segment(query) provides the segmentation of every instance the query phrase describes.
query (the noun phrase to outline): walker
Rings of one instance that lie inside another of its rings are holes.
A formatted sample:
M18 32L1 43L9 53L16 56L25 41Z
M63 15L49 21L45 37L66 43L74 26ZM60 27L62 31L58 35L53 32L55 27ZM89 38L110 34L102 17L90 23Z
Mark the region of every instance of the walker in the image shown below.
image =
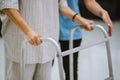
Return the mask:
M104 80L114 80L113 73L112 63L111 56L110 44L108 35L106 31L101 25L95 24L90 26L95 29L96 28L100 29L101 31L104 35L104 39L100 41L90 44L89 44L86 46L76 47L78 48L73 49L73 35L75 31L75 30L80 29L80 26L79 25L74 27L73 28L70 33L70 36L69 45L70 43L69 48L71 52L66 52L62 55L64 56L67 55L71 55L69 56L70 58L69 57L70 61L69 59L70 63L69 68L70 66L69 70L70 68L70 75L69 73L70 77L70 80L74 80L73 71L73 54L70 54L78 51L79 51L83 49L89 48L89 47L97 45L103 43L105 43L107 54L108 65L109 73L109 77Z
M72 44L73 42L73 34L76 29L80 29L80 26L75 26L72 30L70 34L70 39L69 43L70 41L70 47L69 45L70 49L69 50L62 52L61 51L60 47L56 41L54 39L50 38L43 38L39 39L42 40L44 42L48 42L52 43L55 47L57 51L57 55L58 59L59 70L60 80L65 80L65 75L63 67L62 57L68 55L70 55L70 80L73 80L73 65L72 67L73 61L73 53L77 52L79 51L90 47L93 46L103 43L105 43L107 52L108 65L109 73L109 77L108 77L105 79L103 80L114 80L112 66L111 53L110 48L110 44L108 35L106 31L101 25L95 24L90 26L93 28L97 28L101 30L102 33L103 31L104 36L104 40L102 40L98 42L92 43L94 44L89 44L85 46L80 46L75 48L74 49ZM22 52L20 62L20 70L21 68L20 77L21 79L19 80L25 80L24 71L25 70L24 59L25 58L23 53L25 48L24 48L27 41L26 40L23 42L22 49L21 48Z

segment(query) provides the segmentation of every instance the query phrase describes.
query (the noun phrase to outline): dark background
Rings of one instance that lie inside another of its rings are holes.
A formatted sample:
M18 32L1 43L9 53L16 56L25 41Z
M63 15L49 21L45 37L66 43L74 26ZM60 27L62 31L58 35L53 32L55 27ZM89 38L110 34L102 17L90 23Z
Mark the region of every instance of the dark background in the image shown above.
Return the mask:
M120 0L95 0L106 10L107 10L112 20L120 20ZM79 0L79 5L80 11L82 16L87 18L94 19L100 19L96 16L95 16L87 10L84 4L84 0Z

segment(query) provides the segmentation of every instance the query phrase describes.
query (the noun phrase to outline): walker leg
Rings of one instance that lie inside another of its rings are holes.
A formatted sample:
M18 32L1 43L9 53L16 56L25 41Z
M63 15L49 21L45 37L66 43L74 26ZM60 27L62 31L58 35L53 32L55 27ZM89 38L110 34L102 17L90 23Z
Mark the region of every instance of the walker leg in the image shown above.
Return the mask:
M65 80L65 73L63 67L63 62L62 64L63 59L62 61L62 56L58 55L60 56L56 56L58 57L58 63L59 67L58 68L59 70L60 80Z
M74 72L73 65L73 54L70 54L69 59L69 68L70 74L69 72L70 78L70 80L74 80L74 76L72 75L74 75L73 70Z
M110 44L109 39L106 43L107 54L108 64L109 73L109 77L106 79L104 80L114 80L113 72L112 63L111 55Z
M109 77L104 80L114 80L113 77Z

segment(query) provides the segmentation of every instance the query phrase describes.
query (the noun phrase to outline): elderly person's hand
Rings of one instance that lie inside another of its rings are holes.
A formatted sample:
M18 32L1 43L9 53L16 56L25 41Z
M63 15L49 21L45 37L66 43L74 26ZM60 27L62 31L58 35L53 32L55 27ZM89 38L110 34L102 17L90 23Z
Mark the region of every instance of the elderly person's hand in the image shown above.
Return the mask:
M32 45L36 46L40 45L41 41L40 42L40 37L43 37L41 35L36 32L31 30L31 31L26 34L28 42Z

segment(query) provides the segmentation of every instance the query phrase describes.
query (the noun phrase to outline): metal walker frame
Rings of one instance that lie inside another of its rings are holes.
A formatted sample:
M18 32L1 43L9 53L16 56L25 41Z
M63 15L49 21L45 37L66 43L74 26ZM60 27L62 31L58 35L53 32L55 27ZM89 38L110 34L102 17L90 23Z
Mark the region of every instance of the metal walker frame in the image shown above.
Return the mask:
M82 46L78 48L82 48L80 50L91 47L92 46L99 45L97 44L105 43L107 52L107 56L108 64L109 73L109 77L104 80L114 80L113 73L112 63L111 56L110 44L108 35L106 31L102 26L97 24L94 24L90 26L94 29L98 28L103 34L104 35L104 39L101 41L91 44L90 44L86 46ZM70 54L69 58L70 56L69 60L70 58L69 62L70 60L69 64L70 63L69 65L70 69L69 67L70 71L69 69L70 73L69 76L70 74L70 80L74 80L74 78L73 73L74 75L73 70L74 72L73 67L73 54ZM74 27L73 28L70 33L69 47L69 49L73 49L73 35L75 31L75 30L80 29L80 26L79 25Z
M109 73L109 77L104 80L114 80L113 74L112 63L111 57L110 44L108 35L104 28L100 25L91 25L92 28L97 28L101 30L103 32L105 40L104 38L104 40L91 44L86 45L88 46L82 46L74 48L73 47L72 42L73 44L73 34L75 30L81 28L78 26L74 27L71 32L70 45L70 49L66 51L62 52L61 51L60 47L56 41L54 39L50 38L43 38L39 39L42 40L44 42L48 42L52 43L55 47L57 51L57 55L58 59L59 70L60 80L65 80L65 75L63 67L62 57L68 55L72 56L71 57L70 60L70 64L74 64L73 63L72 59L73 60L72 54L81 50L85 49L89 47L103 43L107 44L106 45L107 54L108 64ZM24 51L27 40L25 40L22 45L21 51L22 50L20 61L20 72L21 70L20 74L20 78L22 78L19 80L25 80L24 72L25 70L25 65L24 61L25 59L24 55ZM71 65L70 68L70 76L71 76L70 80L73 80L73 70Z

